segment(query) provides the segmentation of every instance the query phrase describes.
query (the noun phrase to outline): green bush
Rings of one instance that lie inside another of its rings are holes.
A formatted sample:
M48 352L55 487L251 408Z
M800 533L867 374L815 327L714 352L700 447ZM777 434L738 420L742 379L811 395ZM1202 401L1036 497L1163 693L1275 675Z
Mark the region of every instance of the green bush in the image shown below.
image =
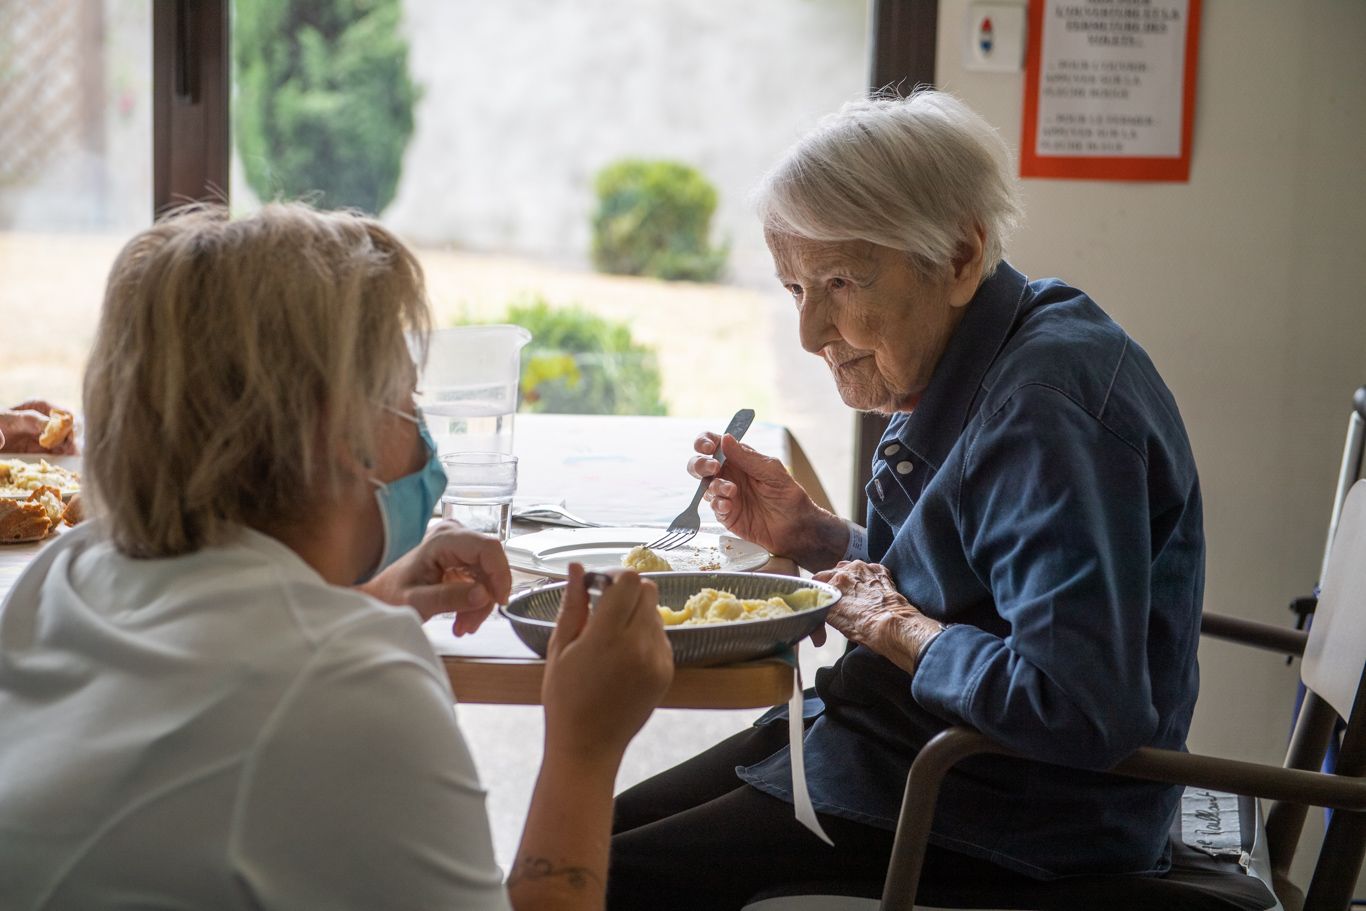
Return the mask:
M419 95L407 72L408 46L399 29L401 0L236 0L233 37L236 71L235 132L248 183L261 199L308 196L327 208L350 207L377 215L393 200L401 172L403 152L413 131L413 107Z
M543 297L532 296L510 305L504 321L522 326L530 331L533 339L522 352L521 386L522 412L585 414L663 415L668 411L661 397L661 378L655 354L650 347L633 341L626 323L609 321L578 307L551 307Z
M597 270L610 273L649 276L672 280L713 281L723 272L728 251L726 247L712 248L709 243L710 223L717 205L717 190L695 169L677 162L624 159L602 169L594 182L599 205L593 219L592 259Z

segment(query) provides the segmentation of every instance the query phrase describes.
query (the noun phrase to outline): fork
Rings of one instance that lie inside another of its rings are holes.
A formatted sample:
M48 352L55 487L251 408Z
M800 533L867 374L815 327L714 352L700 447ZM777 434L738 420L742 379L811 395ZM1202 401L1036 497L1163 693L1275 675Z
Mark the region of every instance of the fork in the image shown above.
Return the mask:
M696 536L700 528L699 505L709 484L714 478L708 477L701 480L690 504L674 519L660 538L645 546L651 550L673 550L685 544ZM741 409L734 415L723 434L729 434L738 440L742 438L752 423L755 415L754 409ZM718 463L718 470L726 459L718 444L714 457Z

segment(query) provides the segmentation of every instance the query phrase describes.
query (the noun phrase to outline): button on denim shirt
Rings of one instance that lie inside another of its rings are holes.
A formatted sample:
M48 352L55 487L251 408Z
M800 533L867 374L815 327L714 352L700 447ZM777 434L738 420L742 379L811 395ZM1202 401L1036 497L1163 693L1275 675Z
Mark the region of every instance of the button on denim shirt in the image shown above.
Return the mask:
M1170 864L1167 839L1182 789L1100 773L1142 745L1183 750L1198 689L1197 651L1204 557L1201 499L1191 448L1174 399L1145 352L1085 294L1054 279L1032 282L1003 262L970 302L913 414L896 414L879 445L869 486L868 545L870 560L884 564L908 602L949 627L924 650L914 677L862 645L818 673L805 742L809 786L817 810L879 827L894 828L910 763L923 744L948 725L967 724L1030 758L976 757L962 762L947 777L932 826L932 841L1038 878L1097 872L1160 872ZM738 772L743 781L790 802L790 761L786 750Z

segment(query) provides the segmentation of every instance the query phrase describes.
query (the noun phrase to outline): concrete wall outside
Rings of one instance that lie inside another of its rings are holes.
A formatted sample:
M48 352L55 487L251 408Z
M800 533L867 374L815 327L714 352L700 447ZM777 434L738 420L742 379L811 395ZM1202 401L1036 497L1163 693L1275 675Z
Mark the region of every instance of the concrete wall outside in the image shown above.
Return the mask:
M413 241L587 263L594 198L592 184L598 169L622 156L670 158L695 166L716 185L720 198L713 237L732 242L731 277L743 285L771 285L772 264L745 196L758 178L800 132L865 88L867 20L865 0L751 0L747 3L595 0L563 4L516 0L494 4L443 0L405 0L404 24L411 46L410 71L423 90L397 196L384 220Z

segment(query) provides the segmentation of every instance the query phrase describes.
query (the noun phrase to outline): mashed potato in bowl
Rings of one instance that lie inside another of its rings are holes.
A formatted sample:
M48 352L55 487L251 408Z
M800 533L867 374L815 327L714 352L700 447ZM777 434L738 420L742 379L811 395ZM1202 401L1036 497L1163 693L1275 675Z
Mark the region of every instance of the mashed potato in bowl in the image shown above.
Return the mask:
M775 595L765 599L741 599L732 593L711 588L704 588L688 599L682 608L676 610L662 605L658 609L665 627L688 626L750 620L770 619L789 615L819 606L820 591L813 589L803 589L784 596Z
M639 545L632 548L623 558L622 562L624 567L640 572L663 572L672 571L673 567L668 561L644 545Z
M839 590L827 584L783 575L742 572L672 572L649 573L659 592L660 614L677 666L704 666L750 661L778 653L805 638L822 625L830 607L841 599ZM539 655L545 656L560 608L565 582L521 592L499 611L511 621L514 632Z

